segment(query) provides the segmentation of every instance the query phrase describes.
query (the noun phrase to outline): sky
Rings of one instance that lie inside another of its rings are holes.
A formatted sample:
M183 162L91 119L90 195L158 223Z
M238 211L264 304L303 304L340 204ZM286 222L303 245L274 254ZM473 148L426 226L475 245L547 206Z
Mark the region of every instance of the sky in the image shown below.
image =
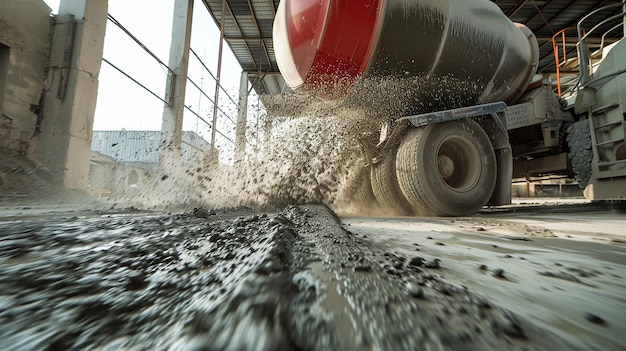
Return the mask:
M103 61L99 77L99 90L94 125L94 130L160 130L163 107L163 103ZM109 14L125 27L162 61L168 63L171 37L173 0L109 0ZM168 72L116 26L108 20L103 57L130 75L161 97L165 96L165 83ZM195 2L191 47L215 76L217 71L219 39L219 29L200 0ZM230 49L225 42L222 67L221 84L230 95L237 102L241 69ZM212 119L213 104L192 85L187 83L186 105L210 123ZM190 64L188 76L213 99L215 91L215 82L194 56L190 55ZM210 142L210 129L192 113L185 111L183 130L193 130ZM236 120L237 107L220 91L220 107L232 120ZM234 139L234 124L221 115L218 120L218 129L224 132L229 138ZM52 9L52 13L57 13L61 0L44 0ZM229 143L219 136L216 145L230 148ZM256 106L255 98L250 98L250 107Z

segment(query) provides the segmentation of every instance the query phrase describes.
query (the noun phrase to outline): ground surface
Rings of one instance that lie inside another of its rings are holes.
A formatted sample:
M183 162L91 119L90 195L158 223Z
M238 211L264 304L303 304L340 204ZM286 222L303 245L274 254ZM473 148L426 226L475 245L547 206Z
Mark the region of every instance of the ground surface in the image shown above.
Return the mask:
M344 219L345 228L373 243L404 254L421 254L426 258L439 257L446 278L479 293L484 297L536 326L551 332L583 349L618 350L626 348L623 336L626 332L626 240L626 214L622 211L595 205L576 204L561 206L517 206L513 211L502 213L485 213L476 217L447 219L370 219L356 218Z
M467 349L471 350L538 349L620 350L626 347L622 337L626 332L626 249L624 232L625 214L589 204L536 206L527 204L485 212L473 217L449 219L417 218L376 219L348 218L340 220L324 206L290 207L278 213L255 213L249 209L197 210L174 214L143 212L133 208L118 210L91 205L84 207L66 205L60 207L5 205L0 209L0 350L122 349L127 350L283 350L364 350Z

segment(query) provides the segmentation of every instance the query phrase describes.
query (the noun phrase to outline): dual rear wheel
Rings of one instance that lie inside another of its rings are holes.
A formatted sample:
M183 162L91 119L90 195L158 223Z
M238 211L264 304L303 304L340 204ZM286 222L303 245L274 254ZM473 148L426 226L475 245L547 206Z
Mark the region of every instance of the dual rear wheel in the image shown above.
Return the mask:
M392 209L398 215L464 216L477 212L488 202L494 190L497 176L496 158L489 138L479 124L470 119L434 124L421 128L411 129L405 134L397 150L392 149L383 154L379 163L372 166L371 184L373 192L381 207Z

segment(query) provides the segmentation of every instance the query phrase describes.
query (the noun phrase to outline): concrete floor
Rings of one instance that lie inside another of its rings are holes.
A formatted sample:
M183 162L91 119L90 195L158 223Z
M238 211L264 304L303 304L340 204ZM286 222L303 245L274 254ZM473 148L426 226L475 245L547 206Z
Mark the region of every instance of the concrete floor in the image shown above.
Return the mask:
M450 279L467 287L521 317L584 348L601 350L610 349L618 350L624 347L626 299L626 219L625 211L619 209L577 201L557 204L555 200L532 201L524 200L499 212L486 212L475 217L450 219L446 218L347 218L343 220L345 228L372 243L386 247L390 251L422 255L426 258L436 257L442 260L441 265Z
M70 201L57 205L2 205L0 215L0 350L62 349L249 350L295 349L301 350L458 349L494 350L509 349L535 349L624 350L626 299L626 236L622 230L626 224L624 212L583 202L563 204L555 200L511 205L505 208L491 209L469 218L337 218L323 206L290 207L276 213L256 213L249 209L197 210L178 213L149 212L131 208L116 209L96 202L80 206Z

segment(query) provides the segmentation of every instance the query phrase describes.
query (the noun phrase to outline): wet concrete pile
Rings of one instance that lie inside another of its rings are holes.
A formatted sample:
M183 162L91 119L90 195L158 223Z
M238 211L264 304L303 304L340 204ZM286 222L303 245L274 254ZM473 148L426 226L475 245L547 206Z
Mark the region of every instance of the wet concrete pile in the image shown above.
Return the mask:
M31 220L27 222L3 222L0 227L3 237L0 253L3 262L0 270L2 289L2 306L0 310L0 350L130 349L171 349L187 345L186 335L193 336L194 320L201 320L205 312L223 303L243 278L251 274L253 268L262 266L281 241L280 217L258 216L238 217L239 211L231 210L226 214L204 211L184 215L98 218L61 218L54 220Z
M353 350L466 349L487 350L571 347L461 286L457 286L445 279L445 262L424 253L409 257L400 253L387 252L344 230L333 213L323 206L289 207L277 214L255 214L245 208L208 211L200 208L188 213L169 215L134 214L130 215L44 218L25 221L6 219L0 222L3 239L0 243L0 350L122 349L127 350Z

